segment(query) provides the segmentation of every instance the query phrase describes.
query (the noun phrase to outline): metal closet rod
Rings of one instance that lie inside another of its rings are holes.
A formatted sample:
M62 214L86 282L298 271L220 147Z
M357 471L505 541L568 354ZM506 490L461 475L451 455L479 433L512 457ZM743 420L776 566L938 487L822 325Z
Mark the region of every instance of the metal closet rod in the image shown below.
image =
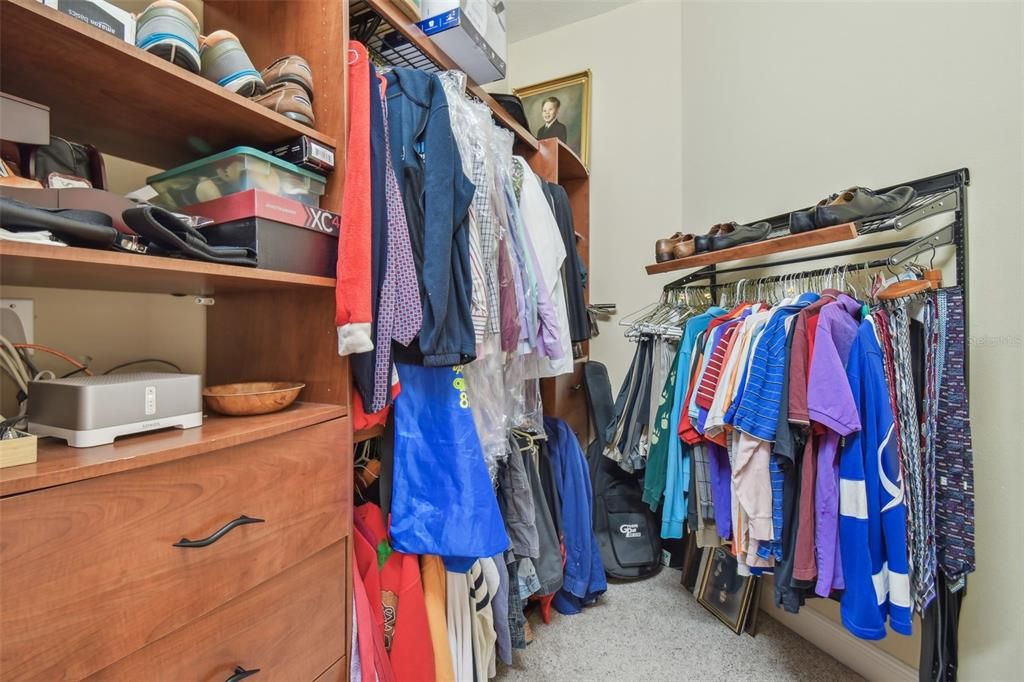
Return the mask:
M917 238L871 245L808 256L796 257L779 261L741 266L720 270L709 267L704 268L674 281L665 286L665 290L675 289L699 280L716 278L721 275L752 270L760 270L774 268L794 264L834 258L906 247L917 242ZM887 259L880 259L878 267L887 263ZM708 286L721 286L715 282Z

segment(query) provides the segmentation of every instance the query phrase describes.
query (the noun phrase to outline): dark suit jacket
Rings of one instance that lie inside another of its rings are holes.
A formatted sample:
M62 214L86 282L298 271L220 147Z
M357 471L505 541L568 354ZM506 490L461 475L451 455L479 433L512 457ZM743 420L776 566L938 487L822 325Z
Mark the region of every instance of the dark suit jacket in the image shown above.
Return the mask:
M539 139L557 138L567 143L567 129L565 125L556 119L553 123L548 126L543 126L538 129L536 137Z

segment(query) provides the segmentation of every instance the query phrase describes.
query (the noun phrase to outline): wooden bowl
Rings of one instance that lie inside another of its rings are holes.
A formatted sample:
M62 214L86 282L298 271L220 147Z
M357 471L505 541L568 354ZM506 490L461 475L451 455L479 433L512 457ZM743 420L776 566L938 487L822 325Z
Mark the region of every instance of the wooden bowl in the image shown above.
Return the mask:
M248 416L272 413L285 409L297 399L305 384L297 382L249 382L206 387L202 392L208 407L218 413L231 416Z

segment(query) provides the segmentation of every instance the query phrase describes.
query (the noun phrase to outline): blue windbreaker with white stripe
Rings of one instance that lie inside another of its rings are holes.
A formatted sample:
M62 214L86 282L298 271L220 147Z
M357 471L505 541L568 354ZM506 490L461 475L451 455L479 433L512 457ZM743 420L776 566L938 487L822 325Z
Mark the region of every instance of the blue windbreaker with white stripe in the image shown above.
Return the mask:
M885 377L882 353L871 321L868 317L861 324L848 361L847 376L852 395L860 416L861 430L848 436L840 454L840 518L839 522L840 550L846 586L841 602L842 623L854 634L865 639L885 638L887 621L894 631L906 635L912 633L912 614L906 538L906 507L892 411Z

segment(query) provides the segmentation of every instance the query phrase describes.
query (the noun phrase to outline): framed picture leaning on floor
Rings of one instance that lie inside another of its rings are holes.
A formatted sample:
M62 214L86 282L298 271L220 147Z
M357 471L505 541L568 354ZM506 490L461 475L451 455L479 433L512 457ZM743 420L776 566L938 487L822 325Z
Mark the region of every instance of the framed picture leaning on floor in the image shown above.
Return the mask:
M523 87L514 88L513 93L520 98L531 131L538 139L557 138L565 142L581 160L585 166L589 168L590 116L590 90L591 72L587 70L582 72Z
M697 601L737 634L741 633L744 629L754 593L755 578L751 576L741 576L737 574L737 561L725 548L718 547L704 551L707 557L697 591Z

